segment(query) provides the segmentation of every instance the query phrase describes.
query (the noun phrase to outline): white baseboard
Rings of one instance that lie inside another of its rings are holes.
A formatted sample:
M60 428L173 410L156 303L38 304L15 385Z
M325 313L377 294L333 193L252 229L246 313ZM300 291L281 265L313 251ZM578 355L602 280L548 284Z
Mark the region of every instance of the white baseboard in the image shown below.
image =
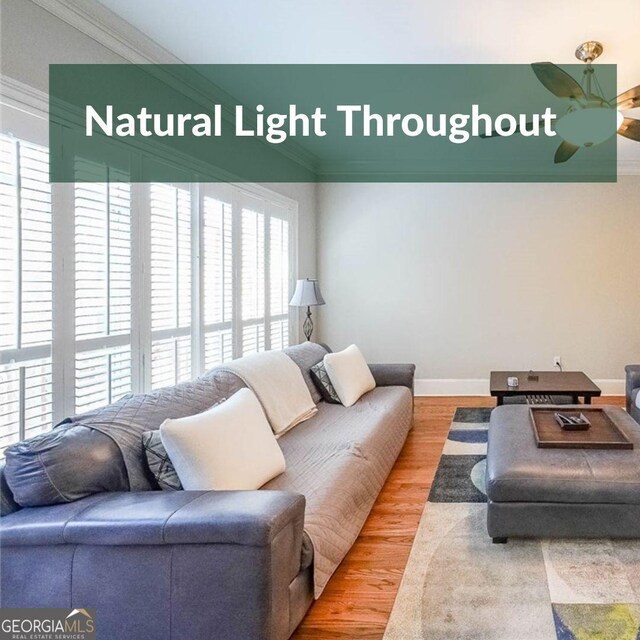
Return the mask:
M489 396L489 379L415 379L415 396ZM623 396L625 393L625 379L597 379L593 381L602 391L603 395Z

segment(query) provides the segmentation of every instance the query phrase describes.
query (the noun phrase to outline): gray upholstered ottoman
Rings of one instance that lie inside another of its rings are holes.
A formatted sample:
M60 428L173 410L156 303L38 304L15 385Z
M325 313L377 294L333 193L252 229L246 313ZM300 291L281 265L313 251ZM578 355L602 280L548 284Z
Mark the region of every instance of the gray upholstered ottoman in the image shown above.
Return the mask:
M632 538L640 537L640 426L621 409L612 407L607 409L634 444L634 450L559 449L537 449L528 406L498 406L491 414L487 460L488 534L497 542L506 542L508 537L599 537Z

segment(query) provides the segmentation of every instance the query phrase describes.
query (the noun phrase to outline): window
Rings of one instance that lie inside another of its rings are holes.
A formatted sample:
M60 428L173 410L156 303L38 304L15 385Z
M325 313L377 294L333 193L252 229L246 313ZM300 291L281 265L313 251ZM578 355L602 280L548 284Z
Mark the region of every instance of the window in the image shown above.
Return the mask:
M126 393L144 391L186 381L225 361L261 350L285 348L290 341L289 299L295 277L295 204L261 188L249 185L131 184L126 171L77 157L75 167L80 180L75 184L50 184L48 150L43 146L6 135L0 135L0 453L8 445L48 429L65 416L89 411L114 401Z
M0 136L0 449L22 438L33 436L52 425L52 365L51 356L52 334L52 219L51 190L48 179L48 152L45 148L5 136Z

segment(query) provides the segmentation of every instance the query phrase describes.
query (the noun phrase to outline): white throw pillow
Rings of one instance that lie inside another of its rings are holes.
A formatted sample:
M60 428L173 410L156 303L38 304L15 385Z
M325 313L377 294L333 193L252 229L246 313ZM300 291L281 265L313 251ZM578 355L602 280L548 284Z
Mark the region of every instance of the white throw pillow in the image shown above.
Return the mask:
M241 389L226 401L194 416L165 420L160 427L161 440L185 490L246 490L257 489L285 470L285 459L258 400L250 389Z
M639 392L636 396L636 405L640 410L640 394Z
M342 351L325 355L323 359L328 376L342 404L347 407L351 406L365 393L375 388L376 384L372 374L362 354L356 345L352 345Z

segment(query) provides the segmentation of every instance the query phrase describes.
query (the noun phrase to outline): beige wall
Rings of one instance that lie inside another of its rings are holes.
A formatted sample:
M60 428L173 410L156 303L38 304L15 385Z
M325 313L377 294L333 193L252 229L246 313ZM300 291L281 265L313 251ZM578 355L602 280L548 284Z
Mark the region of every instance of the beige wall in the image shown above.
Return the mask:
M328 304L320 310L321 338L337 349L356 341L370 360L416 362L420 379L485 379L491 369L551 369L554 355L561 355L566 369L581 369L598 379L622 379L624 364L640 360L640 176L626 176L616 184L587 185L521 184L329 184L319 187L319 257L321 285Z

